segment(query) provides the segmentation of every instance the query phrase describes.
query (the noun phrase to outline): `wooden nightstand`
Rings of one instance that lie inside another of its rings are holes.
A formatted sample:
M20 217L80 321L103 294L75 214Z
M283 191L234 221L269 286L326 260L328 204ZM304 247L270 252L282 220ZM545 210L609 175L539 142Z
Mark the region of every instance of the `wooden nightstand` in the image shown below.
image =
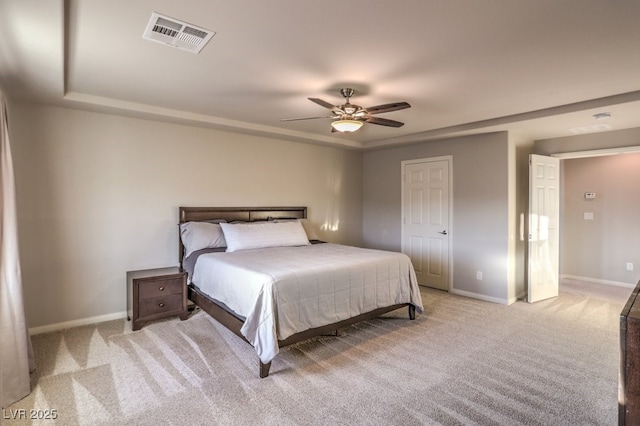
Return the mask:
M139 330L146 322L178 315L182 321L188 318L187 303L187 274L176 267L133 271L127 271L127 308L128 320L132 320L132 330Z

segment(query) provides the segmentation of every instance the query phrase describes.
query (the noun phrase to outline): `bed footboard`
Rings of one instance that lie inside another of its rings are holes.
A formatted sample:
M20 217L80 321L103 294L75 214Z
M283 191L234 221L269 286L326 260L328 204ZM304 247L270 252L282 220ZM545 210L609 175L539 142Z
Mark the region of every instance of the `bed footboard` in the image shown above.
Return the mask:
M407 306L408 310L409 319L415 320L415 305L404 303L376 309L372 311L328 325L307 330L297 333L283 340L277 341L280 348L317 336L332 334L338 335L338 330L353 324L376 318L384 314L398 309ZM219 304L200 291L196 286L189 285L189 299L227 328L246 341L246 338L241 334L240 330L243 324L243 320L234 314L226 310ZM270 369L271 363L263 363L259 361L259 377L264 378L268 377Z
M280 348L314 337L319 336L332 334L339 335L339 329L351 325L368 320L376 318L384 314L398 309L407 306L410 320L415 320L415 306L411 304L397 304L390 306L376 309L372 311L328 325L311 329L298 333L278 342ZM271 363L266 364L260 363L260 377L264 378L268 376Z

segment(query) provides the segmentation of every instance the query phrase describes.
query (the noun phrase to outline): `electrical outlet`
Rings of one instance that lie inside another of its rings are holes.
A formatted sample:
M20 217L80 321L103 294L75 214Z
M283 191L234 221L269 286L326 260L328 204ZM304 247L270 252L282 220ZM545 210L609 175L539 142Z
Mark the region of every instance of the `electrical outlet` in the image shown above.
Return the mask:
M634 269L634 264L630 262L626 264L626 267L627 271L633 271Z
M477 271L476 274L476 278L477 280L481 280L483 279L482 276L482 271Z

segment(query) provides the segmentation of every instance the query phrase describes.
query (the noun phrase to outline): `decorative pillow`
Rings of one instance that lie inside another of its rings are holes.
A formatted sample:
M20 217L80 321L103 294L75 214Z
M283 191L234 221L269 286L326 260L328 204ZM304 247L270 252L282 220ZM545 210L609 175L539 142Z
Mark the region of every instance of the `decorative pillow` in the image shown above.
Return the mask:
M301 223L297 221L289 222L267 222L240 224L235 224L221 223L220 226L224 234L227 246L227 252L260 248L288 246L299 246L310 245L308 238Z
M188 222L180 224L180 229L181 239L185 249L185 258L195 251L207 248L211 248L226 247L226 242L220 224L207 222Z

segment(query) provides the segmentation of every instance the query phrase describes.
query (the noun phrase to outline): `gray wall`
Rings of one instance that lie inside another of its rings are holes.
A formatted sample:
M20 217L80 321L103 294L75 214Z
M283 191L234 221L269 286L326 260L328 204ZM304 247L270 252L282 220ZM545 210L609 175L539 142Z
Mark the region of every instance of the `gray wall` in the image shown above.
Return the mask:
M509 198L508 193L509 173L508 166L509 160L508 137L507 133L492 133L483 135L470 136L365 152L363 158L363 243L367 247L401 251L401 161L415 159L451 155L453 159L453 221L451 228L453 292L456 292L507 304L509 293L508 286L509 250ZM483 271L483 281L476 280L477 270Z
M640 227L637 217L640 210L640 153L611 156L561 160L563 186L561 210L562 218L560 235L561 243L561 255L560 272L561 276L608 284L635 285L640 278ZM640 128L622 130L535 141L535 153L547 155L623 147L640 146ZM584 200L584 192L597 192L597 198L592 201ZM584 221L584 212L594 212L594 221ZM634 271L626 271L626 262L634 262Z
M20 250L27 316L31 328L99 317L103 319L122 316L125 310L125 271L177 265L178 224L178 206L308 206L311 220L319 230L320 236L328 241L360 245L362 229L362 153L337 148L289 142L106 114L25 103L12 102L9 117L16 176Z
M617 283L636 284L640 279L640 153L612 156L562 160L563 191L561 243L561 274L567 277ZM595 192L597 197L593 200L584 199L584 192ZM584 220L584 212L593 212L594 220ZM626 266L628 262L634 263L634 271L627 271Z

